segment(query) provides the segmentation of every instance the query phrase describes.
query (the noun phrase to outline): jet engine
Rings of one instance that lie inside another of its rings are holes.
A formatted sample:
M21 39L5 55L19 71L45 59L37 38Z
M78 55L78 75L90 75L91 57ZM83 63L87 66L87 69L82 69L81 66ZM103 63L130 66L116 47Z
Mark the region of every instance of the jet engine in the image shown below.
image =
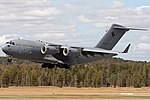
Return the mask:
M56 47L50 46L45 45L41 47L41 53L44 54L54 54L59 53L59 49L55 48Z
M80 51L78 49L74 48L69 48L65 47L64 49L63 47L63 55L66 56L79 56L80 55Z

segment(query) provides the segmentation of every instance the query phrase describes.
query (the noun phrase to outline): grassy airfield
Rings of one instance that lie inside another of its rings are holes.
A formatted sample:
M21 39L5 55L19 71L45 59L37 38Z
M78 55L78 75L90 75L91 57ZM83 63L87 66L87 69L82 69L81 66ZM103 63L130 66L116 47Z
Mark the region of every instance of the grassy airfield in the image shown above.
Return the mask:
M84 88L66 87L61 88L55 87L10 87L8 88L0 88L0 100L38 100L36 99L41 100L92 100L90 99L99 100L106 100L110 99L117 100L128 100L126 99L133 100L137 99L140 100L149 100L150 98L150 88L115 88L107 87L109 88L104 87L100 88Z

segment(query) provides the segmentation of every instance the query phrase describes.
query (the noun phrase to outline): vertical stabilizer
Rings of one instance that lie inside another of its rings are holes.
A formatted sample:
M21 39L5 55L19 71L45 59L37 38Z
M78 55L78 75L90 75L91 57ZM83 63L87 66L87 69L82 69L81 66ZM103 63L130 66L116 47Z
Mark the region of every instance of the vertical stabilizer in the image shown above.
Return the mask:
M100 41L95 47L98 48L102 48L108 50L112 50L113 48L118 42L125 33L126 31L130 30L130 29L123 26L117 24L113 24L106 34L104 36Z

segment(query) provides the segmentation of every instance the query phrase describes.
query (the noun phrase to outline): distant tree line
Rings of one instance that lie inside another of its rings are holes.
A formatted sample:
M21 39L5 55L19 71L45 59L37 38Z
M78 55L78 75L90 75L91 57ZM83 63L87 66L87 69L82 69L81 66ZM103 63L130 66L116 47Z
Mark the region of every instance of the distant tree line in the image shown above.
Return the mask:
M85 64L81 64L72 66L71 69L56 68L52 69L45 68L41 68L41 65L39 64L29 62L16 64L3 64L5 63L0 64L0 87L19 86L56 86L61 87L68 86L81 88L79 87L135 87L150 86L150 63L146 62L141 62L127 61L120 59L115 58L102 60L96 62Z

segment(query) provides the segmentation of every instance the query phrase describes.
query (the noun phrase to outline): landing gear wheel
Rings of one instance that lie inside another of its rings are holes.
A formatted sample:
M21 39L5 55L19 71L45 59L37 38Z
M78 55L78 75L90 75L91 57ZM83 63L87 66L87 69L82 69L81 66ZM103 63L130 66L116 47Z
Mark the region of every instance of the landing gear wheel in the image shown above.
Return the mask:
M51 69L55 67L55 64L43 63L42 66L42 68L47 68Z
M13 61L11 60L13 59L9 58L8 57L7 62L11 63Z
M49 64L48 67L50 69L54 68L55 66L55 64Z
M70 65L66 64L57 64L56 66L60 68L70 69Z
M66 69L70 69L71 68L70 65L64 65L65 70Z

